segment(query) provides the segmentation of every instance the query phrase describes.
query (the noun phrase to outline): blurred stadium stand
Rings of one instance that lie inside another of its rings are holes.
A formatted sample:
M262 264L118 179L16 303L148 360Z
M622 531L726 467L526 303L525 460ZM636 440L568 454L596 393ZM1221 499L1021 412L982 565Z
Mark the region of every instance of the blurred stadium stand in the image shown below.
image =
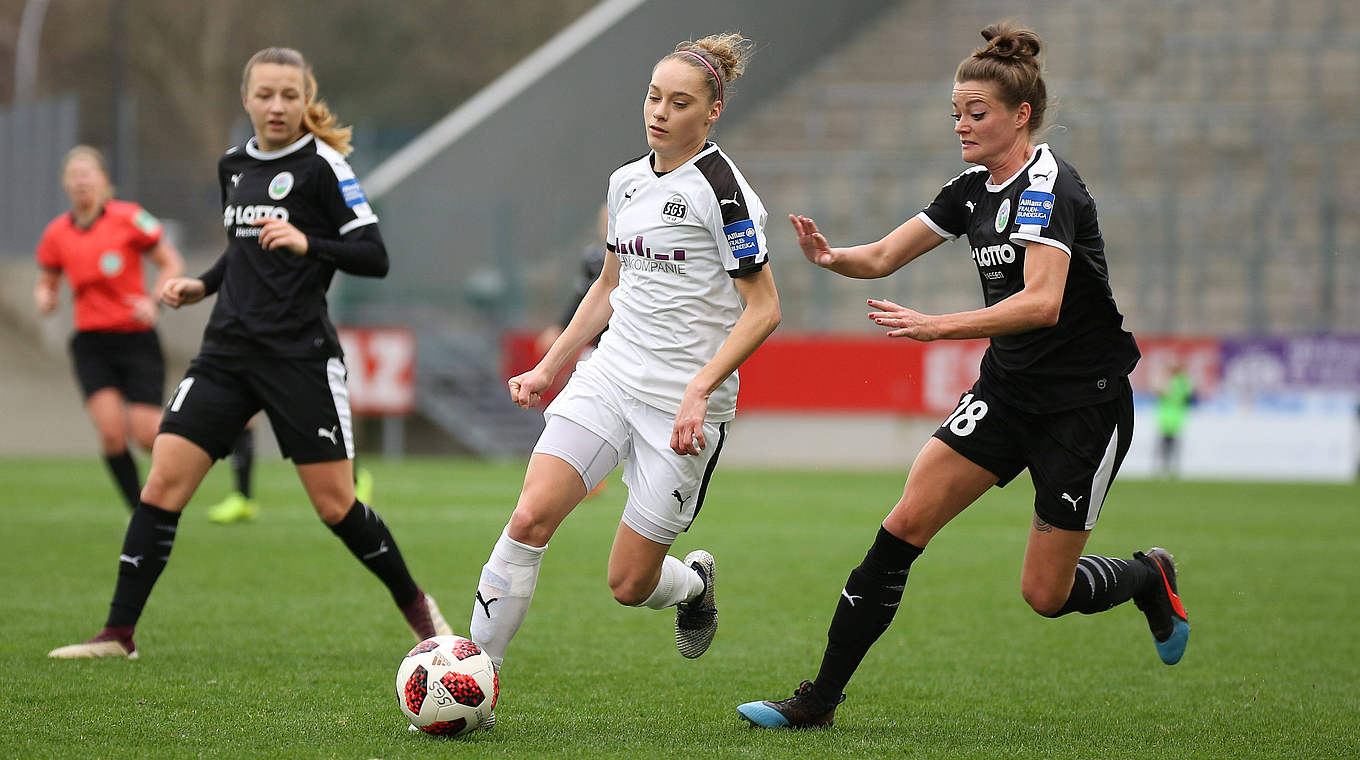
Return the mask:
M646 149L639 126L640 95L649 64L679 39L731 28L743 30L760 47L714 137L741 167L771 212L770 238L785 311L782 331L864 332L863 298L883 295L931 313L977 307L981 298L963 243L948 244L888 280L866 283L834 277L803 262L782 219L790 210L814 215L835 244L875 239L918 211L962 165L950 127L948 93L954 68L989 22L1008 17L1036 29L1045 41L1050 94L1057 98L1046 140L1081 171L1100 208L1116 295L1135 333L1169 335L1358 334L1360 321L1360 168L1347 158L1360 152L1360 4L1343 0L1149 0L1137 3L892 0L847 3L606 0L382 164L364 173L373 155L355 161L381 215L394 258L393 275L378 285L338 279L331 301L338 318L356 324L410 324L420 335L420 412L472 450L493 454L523 451L541 423L505 402L500 354L504 329L534 329L555 317L611 170ZM4 227L0 243L20 272L29 272L32 241ZM186 188L185 195L215 196L215 188Z
M746 3L751 19L735 19L729 4L686 3L681 24L662 15L681 12L661 4L640 4L603 33L604 43L570 55L534 85L383 195L380 202L405 250L444 251L390 286L422 303L461 297L481 310L441 315L445 335L478 335L503 326L541 323L555 310L579 233L601 193L608 170L639 148L632 63L665 50L675 29L741 28L763 45L715 137L736 160L772 211L771 237L784 304L785 330L868 331L863 298L884 295L932 313L977 307L980 297L970 267L960 267L961 243L945 247L883 283L866 283L835 277L803 263L783 225L782 214L796 210L816 216L833 240L847 244L875 239L918 211L962 165L950 127L947 96L954 67L992 20L1016 15L1046 39L1051 91L1058 98L1046 139L1079 168L1100 205L1116 293L1134 331L1165 334L1245 334L1360 330L1360 301L1346 296L1360 288L1360 216L1343 200L1360 190L1360 170L1338 159L1360 149L1354 84L1360 80L1360 14L1353 3L1212 0L1117 4L1090 1L1036 5L1021 14L1012 1L973 0L965 2L897 2L885 12L852 19L853 34L829 34L827 20L798 19L809 39L770 23L781 3ZM801 75L782 58L792 51L817 64ZM361 305L359 314L389 306L388 302Z

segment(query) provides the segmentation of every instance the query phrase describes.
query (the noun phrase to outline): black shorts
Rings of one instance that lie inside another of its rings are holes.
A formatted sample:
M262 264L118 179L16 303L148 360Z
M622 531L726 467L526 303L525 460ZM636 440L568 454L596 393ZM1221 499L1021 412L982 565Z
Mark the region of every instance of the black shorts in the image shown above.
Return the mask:
M215 460L226 456L249 419L262 409L268 416L282 453L297 465L342 460L354 457L350 407L346 385L346 368L341 358L311 359L201 355L194 359L166 406L159 432L180 435L204 449Z
M162 404L165 378L165 365L157 334L153 331L123 333L96 331L79 331L74 334L69 345L75 374L85 398L104 388L116 388L129 402L156 405Z
M1028 467L1036 491L1035 512L1043 521L1062 529L1080 531L1093 529L1108 490L1128 450L1133 432L1132 391L1126 378L1121 380L1123 390L1117 398L1100 404L1047 414L1036 414L1017 409L988 392L981 379L960 398L960 403L934 435L966 458L996 475L1003 487Z

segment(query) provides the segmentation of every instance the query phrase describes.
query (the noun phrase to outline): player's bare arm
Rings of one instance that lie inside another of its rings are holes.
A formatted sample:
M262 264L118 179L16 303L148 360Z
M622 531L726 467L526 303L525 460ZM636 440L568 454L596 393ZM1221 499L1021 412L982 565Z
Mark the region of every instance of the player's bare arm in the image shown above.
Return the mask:
M814 220L809 217L790 214L790 219L801 250L809 261L844 276L860 279L874 279L888 276L946 240L917 218L909 220L875 243L845 248L831 248L827 239L819 230Z
M1054 325L1058 321L1071 257L1057 247L1031 242L1026 249L1024 274L1026 286L1017 293L991 306L972 311L941 315L927 315L886 300L870 299L868 318L879 325L890 328L888 337L904 337L921 341L978 338L1006 335Z
M530 409L539 402L541 393L548 388L561 370L588 343L606 327L613 312L609 297L619 281L619 263L616 256L608 254L599 276L587 291L571 320L533 370L508 379L508 387L512 400L523 409Z
M59 300L60 272L44 269L40 270L34 293L35 305L38 313L44 315L49 314L56 310Z

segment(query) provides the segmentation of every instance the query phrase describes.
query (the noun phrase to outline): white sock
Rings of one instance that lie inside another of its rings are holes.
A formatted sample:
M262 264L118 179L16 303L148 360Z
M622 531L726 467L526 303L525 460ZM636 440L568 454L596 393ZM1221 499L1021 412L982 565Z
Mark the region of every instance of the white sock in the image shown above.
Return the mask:
M547 547L533 547L510 538L507 526L496 543L481 573L469 628L472 640L488 654L498 670L503 662L509 643L525 619L533 594L543 554Z
M659 583L646 600L639 605L654 609L663 609L696 598L704 592L705 586L703 579L694 569L673 556L668 555L664 558Z

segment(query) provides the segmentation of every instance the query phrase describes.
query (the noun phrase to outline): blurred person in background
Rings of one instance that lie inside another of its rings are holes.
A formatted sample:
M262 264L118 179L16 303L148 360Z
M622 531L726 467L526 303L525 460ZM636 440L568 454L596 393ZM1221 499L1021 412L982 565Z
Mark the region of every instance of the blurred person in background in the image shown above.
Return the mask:
M85 406L97 432L106 465L130 511L136 509L141 488L137 468L129 449L129 438L150 452L161 418L165 365L155 326L159 304L146 291L142 265L143 255L158 269L153 292L158 294L164 283L183 274L183 257L166 237L161 222L136 203L117 200L101 153L85 144L68 151L61 168L62 185L71 203L70 210L48 223L35 252L40 271L34 293L37 311L45 316L58 309L60 280L64 275L73 293L75 332L69 344L75 374L85 398Z
M199 352L168 403L153 449L151 471L125 535L115 590L104 628L91 640L50 651L54 658L138 657L133 630L172 551L182 511L214 461L225 456L253 414L267 413L284 457L290 458L317 513L354 556L387 587L417 640L451 632L432 598L414 582L389 528L372 508L356 499L352 472L353 440L341 345L327 311L325 294L336 271L367 277L385 277L390 263L374 214L348 162L350 132L317 96L317 83L308 63L297 50L267 47L247 61L241 81L242 102L256 134L243 145L229 149L218 165L227 248L215 265L198 278L175 278L165 282L160 298L174 309L218 294Z
M1193 381L1182 359L1177 357L1158 393L1156 409L1157 426L1160 434L1158 456L1161 474L1165 477L1174 478L1180 473L1179 441L1188 417L1189 410L1197 401Z
M606 246L606 236L608 232L608 209L606 205L602 205L599 210L594 236L582 249L580 253L578 275L574 283L566 305L556 322L543 328L535 339L535 349L539 357L544 356L564 330L579 307L589 289L598 278L603 269L607 251ZM589 347L582 353L582 358L586 358L589 351L600 342L598 334L588 343Z
M1172 555L1157 547L1126 559L1082 554L1132 437L1132 391L1127 378L1141 355L1113 299L1095 204L1074 168L1034 138L1043 123L1048 98L1038 57L1042 45L1036 33L1001 22L981 30L986 43L958 66L952 96L954 127L964 161L974 165L948 182L925 210L874 244L833 249L810 217L789 216L802 250L809 261L847 277L884 278L947 240L967 235L984 293L985 309L930 316L888 301L871 299L868 317L892 336L920 340L991 338L978 379L919 453L908 474L903 495L884 520L862 563L849 574L831 621L826 648L815 680L801 682L790 699L740 704L738 714L753 725L778 729L831 726L845 687L872 644L887 630L900 604L911 565L937 532L993 486L1003 486L1028 468L1036 493L1021 579L1022 595L1035 612L1051 619L1074 612L1096 614L1133 600L1146 617L1159 657L1168 665L1180 661L1190 631L1178 593Z
M470 626L472 638L500 668L510 642L527 615L546 546L561 523L593 487L623 461L628 497L608 560L608 583L619 604L660 610L676 606L675 641L682 656L695 659L707 650L717 628L715 559L703 549L690 552L683 561L667 553L697 517L735 411L738 387L737 369L779 324L780 308L764 235L765 208L731 160L707 137L725 108L725 87L744 73L752 42L732 32L681 44L654 64L642 107L649 152L612 172L608 189L607 255L602 270L559 337L536 368L508 380L511 399L529 409L579 351L607 327L597 347L545 411L547 423L530 459L519 499L479 578Z
M254 417L241 430L232 446L231 456L232 476L235 487L224 499L208 508L208 515L211 522L218 524L226 524L252 521L258 516L259 506L253 495L253 474L255 447Z
M252 418L238 435L231 452L232 477L235 489L222 500L208 508L208 515L211 522L218 524L227 524L253 521L259 514L259 502L254 498L253 485L253 472L255 453L255 418ZM355 496L358 501L370 504L373 498L374 478L367 468L358 466L357 454L353 459L354 470Z
M580 254L578 275L566 306L556 322L543 328L535 338L535 350L538 358L542 358L565 329L589 290L603 270L607 252L606 239L608 232L608 205L602 205L599 209L595 234L590 242L585 245ZM599 343L600 335L597 334L579 354L581 360L585 360ZM587 494L587 498L599 495L607 486L607 479L603 479Z

